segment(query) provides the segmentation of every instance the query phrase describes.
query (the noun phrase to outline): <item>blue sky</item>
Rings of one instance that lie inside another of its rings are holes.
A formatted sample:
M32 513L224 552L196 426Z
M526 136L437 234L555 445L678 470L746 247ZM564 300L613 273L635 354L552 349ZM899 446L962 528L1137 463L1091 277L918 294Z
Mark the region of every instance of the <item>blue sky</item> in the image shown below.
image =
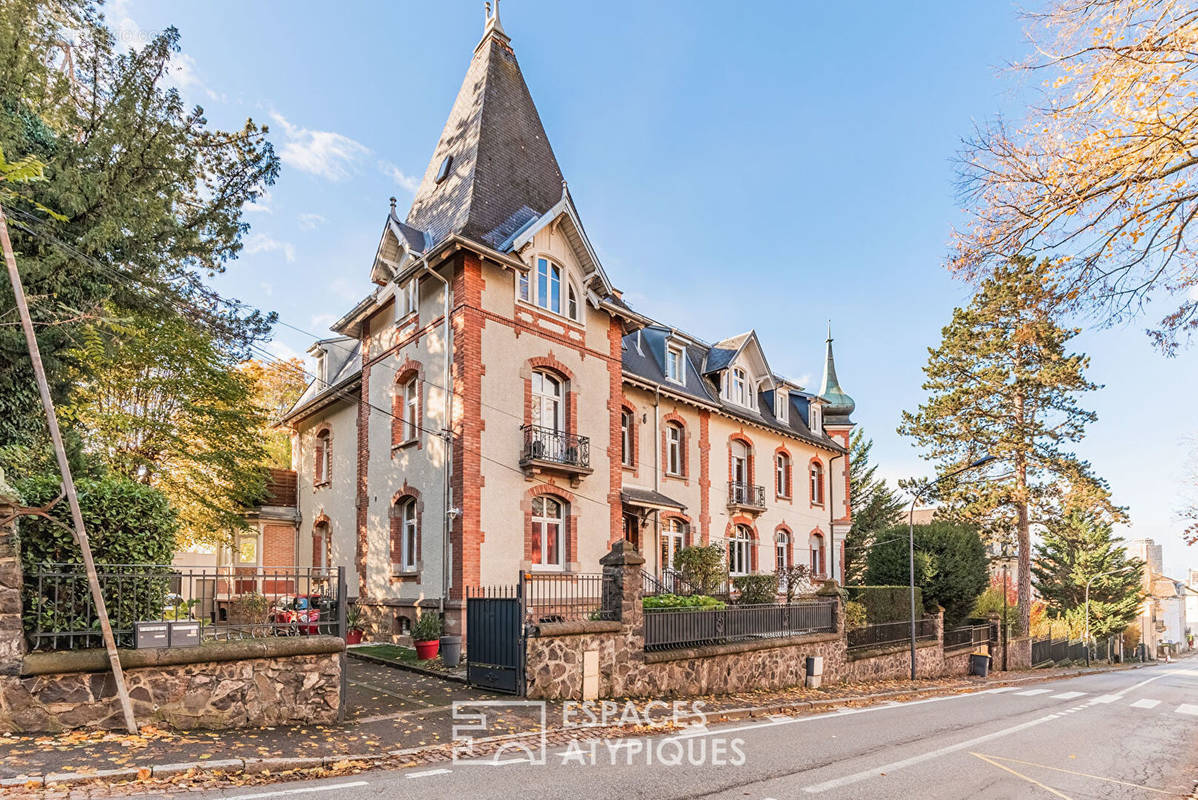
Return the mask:
M500 14L565 175L609 275L635 308L712 341L755 327L775 370L811 385L819 381L826 319L832 319L840 380L859 405L855 418L875 440L875 455L890 478L927 473L915 450L894 432L901 410L919 404L926 349L970 290L942 269L951 225L959 218L952 159L973 122L1000 112L1018 116L1036 88L1004 67L1025 54L1026 41L1015 4L982 0L911 4L783 2L742 3L503 0ZM213 125L236 126L248 116L268 124L284 163L281 178L249 219L253 226L243 256L216 282L220 289L317 335L369 290L368 271L392 194L405 209L431 154L482 28L482 0L371 3L122 2L108 5L109 21L130 45L170 24L182 32L183 55L174 79L188 101L201 104ZM1198 554L1182 545L1176 518L1188 450L1198 449L1198 345L1169 361L1151 350L1140 324L1088 331L1074 341L1092 357L1091 377L1105 387L1088 401L1101 417L1079 449L1111 483L1117 502L1130 506L1133 525L1122 534L1164 542L1166 569L1180 578ZM285 355L306 350L308 338L281 327L272 348Z

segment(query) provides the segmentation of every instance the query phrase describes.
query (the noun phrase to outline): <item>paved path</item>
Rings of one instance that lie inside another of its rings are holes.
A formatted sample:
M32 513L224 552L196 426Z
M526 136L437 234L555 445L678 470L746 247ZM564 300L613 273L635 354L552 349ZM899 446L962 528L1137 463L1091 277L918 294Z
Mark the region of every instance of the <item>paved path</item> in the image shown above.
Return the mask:
M631 798L882 798L1065 798L1153 798L1189 796L1198 775L1198 668L1185 663L1092 675L1024 688L1011 687L814 715L761 719L696 729L677 735L549 747L545 764L531 763L524 753L507 753L498 764L445 763L324 780L206 793L207 798L334 797L338 800L391 797L548 798L606 797Z

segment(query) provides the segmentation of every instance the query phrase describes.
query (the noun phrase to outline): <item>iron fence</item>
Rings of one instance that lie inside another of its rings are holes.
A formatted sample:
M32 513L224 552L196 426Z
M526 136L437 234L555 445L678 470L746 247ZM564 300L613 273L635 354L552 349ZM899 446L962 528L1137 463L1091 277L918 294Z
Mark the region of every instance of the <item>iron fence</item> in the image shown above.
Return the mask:
M813 600L784 604L740 605L716 609L645 609L645 650L662 650L750 640L787 637L810 633L836 631L837 601Z
M897 621L899 622L876 623L849 630L847 636L847 645L850 650L910 641L911 630L910 621ZM915 632L917 640L935 639L936 635L935 617L927 617L916 620Z
M603 600L603 573L543 573L527 572L522 575L525 616L528 623L543 623L588 620L608 620L616 618L617 608L614 601L605 610Z
M989 642L990 634L990 624L974 624L961 626L943 633L943 648L948 649L971 647L976 647Z
M1050 636L1032 640L1031 649L1031 665L1035 667L1054 662L1073 661L1083 661L1086 657L1086 646L1082 641L1056 640ZM1090 648L1090 661L1113 661L1118 655L1117 636L1096 641Z
M642 591L645 596L652 596L664 594L672 594L686 596L704 594L699 587L687 580L680 572L673 570L667 570L657 577L642 569ZM718 590L715 594L721 594Z
M729 482L729 504L761 508L765 508L765 493L764 486L737 482Z
M327 634L343 636L345 607L343 568L325 569L295 567L212 567L178 568L171 565L100 564L95 568L118 647L135 647L135 622L199 622L200 640ZM47 563L24 571L23 624L32 650L70 650L103 646L100 627L83 564Z
M522 462L541 461L581 468L589 468L589 438L542 426L528 424L521 427L525 438Z

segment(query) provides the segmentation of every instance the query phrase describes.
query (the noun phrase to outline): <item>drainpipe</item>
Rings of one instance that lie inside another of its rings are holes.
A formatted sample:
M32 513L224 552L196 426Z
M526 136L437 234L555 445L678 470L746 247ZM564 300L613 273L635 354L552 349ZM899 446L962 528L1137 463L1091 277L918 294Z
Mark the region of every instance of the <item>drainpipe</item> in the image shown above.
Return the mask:
M837 459L844 458L844 453L830 457L829 462L829 480L828 499L829 521L829 540L830 544L829 561L829 577L835 581L836 555L834 525L835 512L834 499L834 489L836 481L832 478L834 473L832 466ZM844 574L839 584L844 585ZM844 566L841 564L842 571Z
M655 386L654 395L654 457L653 464L654 486L655 493L660 491L661 442L660 437L660 387ZM657 553L660 554L660 543L656 540L660 535L659 512L655 511L654 518L654 541ZM660 580L662 576L662 566L659 562L661 557L657 555L654 560L656 577Z
M451 295L451 282L429 266L426 252L418 253L420 272L425 273L443 283L443 301L444 393L443 426L440 436L443 444L443 549L441 566L442 578L442 588L438 611L444 616L448 598L450 583L449 561L451 554L450 540L453 520L459 512L452 504L451 478L452 474L452 359L450 311Z

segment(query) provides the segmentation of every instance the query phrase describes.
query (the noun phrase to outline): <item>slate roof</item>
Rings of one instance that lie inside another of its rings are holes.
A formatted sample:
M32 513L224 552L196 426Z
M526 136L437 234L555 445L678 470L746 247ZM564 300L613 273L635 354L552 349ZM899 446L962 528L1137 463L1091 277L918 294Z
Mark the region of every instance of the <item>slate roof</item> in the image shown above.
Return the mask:
M305 391L289 411L281 418L280 422L285 422L300 415L308 408L327 396L335 389L351 382L360 376L362 370L361 345L359 340L343 336L316 342L326 350L326 370L329 377L327 385L318 387L318 382L314 380L310 382Z
M555 205L562 198L563 176L506 35L497 27L488 29L475 52L406 220L406 224L426 234L430 248L454 233L495 248ZM447 155L453 157L448 176L439 185L435 180Z
M714 371L711 364L720 363L733 340L739 346L749 334L743 334L715 345L708 345L693 339L674 340L682 344L686 355L684 381L680 384L666 379L664 369L666 344L673 334L672 329L661 325L654 325L626 335L623 340L622 365L624 374L658 386L664 390L692 399L701 404L715 407L723 413L758 424L838 452L845 451L842 446L822 433L814 434L807 425L810 404L815 395L793 389L789 391L790 410L788 422L782 422L773 414L773 391L756 393L757 407L752 409L733 404L720 396L718 385L710 376ZM728 365L730 358L720 369Z

